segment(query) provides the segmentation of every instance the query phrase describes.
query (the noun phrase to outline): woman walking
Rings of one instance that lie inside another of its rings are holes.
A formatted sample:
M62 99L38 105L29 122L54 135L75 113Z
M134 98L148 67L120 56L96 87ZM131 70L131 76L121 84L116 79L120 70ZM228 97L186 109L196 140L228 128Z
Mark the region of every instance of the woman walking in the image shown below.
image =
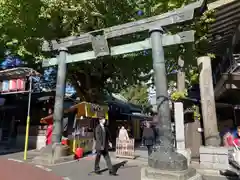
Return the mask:
M123 125L119 131L119 137L118 135L119 140L123 141L128 140L129 140L128 132L127 131Z

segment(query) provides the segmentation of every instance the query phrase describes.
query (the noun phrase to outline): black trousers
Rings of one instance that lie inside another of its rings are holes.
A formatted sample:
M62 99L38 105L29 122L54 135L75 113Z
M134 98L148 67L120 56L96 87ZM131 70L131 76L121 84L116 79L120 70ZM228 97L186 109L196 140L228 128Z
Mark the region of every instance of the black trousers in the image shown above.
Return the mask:
M106 162L108 168L110 172L113 172L113 169L111 161L108 150L97 150L97 154L95 160L95 171L99 171L100 170L100 166L99 166L101 155L103 156Z
M148 150L148 155L149 157L152 153L153 149L153 145L146 145Z

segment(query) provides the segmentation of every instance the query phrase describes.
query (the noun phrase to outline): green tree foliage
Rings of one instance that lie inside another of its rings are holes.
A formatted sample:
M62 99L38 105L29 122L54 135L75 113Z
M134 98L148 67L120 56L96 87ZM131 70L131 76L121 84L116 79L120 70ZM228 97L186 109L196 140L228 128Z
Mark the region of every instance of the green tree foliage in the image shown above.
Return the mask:
M129 102L143 107L147 107L149 106L148 95L148 87L145 85L134 85L136 86L131 86L121 91L120 94L126 98Z
M22 0L0 0L0 54L3 58L5 50L10 50L14 55L18 55L34 68L39 68L43 57L41 53L41 46L44 40L58 39L64 37L72 35L78 35L82 33L102 28L120 24L160 14L178 8L195 1L195 0L129 0L114 1L112 0ZM77 91L79 96L88 101L93 101L100 98L103 91L117 92L147 79L139 75L148 73L152 68L151 55L143 56L143 53L138 53L112 58L103 58L96 61L72 64L68 66L68 81L74 86ZM179 55L179 53L184 55L185 59L190 62L195 62L192 51L194 46L191 44L186 44L188 45L169 47L166 51L167 67L176 67L176 59ZM192 25L197 31L197 44L199 45L202 39L206 40L205 33L198 33L203 31L203 26L202 22L206 22L209 19L204 17ZM183 29L181 26L176 29Z

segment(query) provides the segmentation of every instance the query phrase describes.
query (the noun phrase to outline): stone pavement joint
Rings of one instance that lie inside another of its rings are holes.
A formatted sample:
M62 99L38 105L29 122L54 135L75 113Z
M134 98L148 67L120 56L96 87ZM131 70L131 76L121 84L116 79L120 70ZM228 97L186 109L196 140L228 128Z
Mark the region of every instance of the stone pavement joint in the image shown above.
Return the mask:
M37 167L41 169L46 171L51 172L52 170L41 165L34 165Z
M63 177L63 180L72 180L68 177Z
M24 161L17 159L8 158L9 161L13 161L21 163Z

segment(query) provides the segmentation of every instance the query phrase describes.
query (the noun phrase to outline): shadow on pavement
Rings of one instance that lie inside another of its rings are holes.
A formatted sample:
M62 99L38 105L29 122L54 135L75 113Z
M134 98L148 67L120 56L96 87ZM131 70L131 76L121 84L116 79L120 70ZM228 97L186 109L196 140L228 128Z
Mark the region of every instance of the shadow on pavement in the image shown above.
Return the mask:
M23 149L19 148L14 148L6 146L0 146L0 156L3 155L13 154L16 153L23 152Z
M120 169L123 169L131 168L140 167L138 165L129 165L127 166Z
M220 175L224 176L226 178L224 179L235 180L239 180L240 179L240 175L237 173L233 171L229 170L224 170L226 171L220 171Z
M113 165L113 167L115 170L117 172L119 168L125 165L128 161L126 160L124 161L123 161ZM102 169L98 172L102 173L108 170L108 168L103 168L105 169Z

